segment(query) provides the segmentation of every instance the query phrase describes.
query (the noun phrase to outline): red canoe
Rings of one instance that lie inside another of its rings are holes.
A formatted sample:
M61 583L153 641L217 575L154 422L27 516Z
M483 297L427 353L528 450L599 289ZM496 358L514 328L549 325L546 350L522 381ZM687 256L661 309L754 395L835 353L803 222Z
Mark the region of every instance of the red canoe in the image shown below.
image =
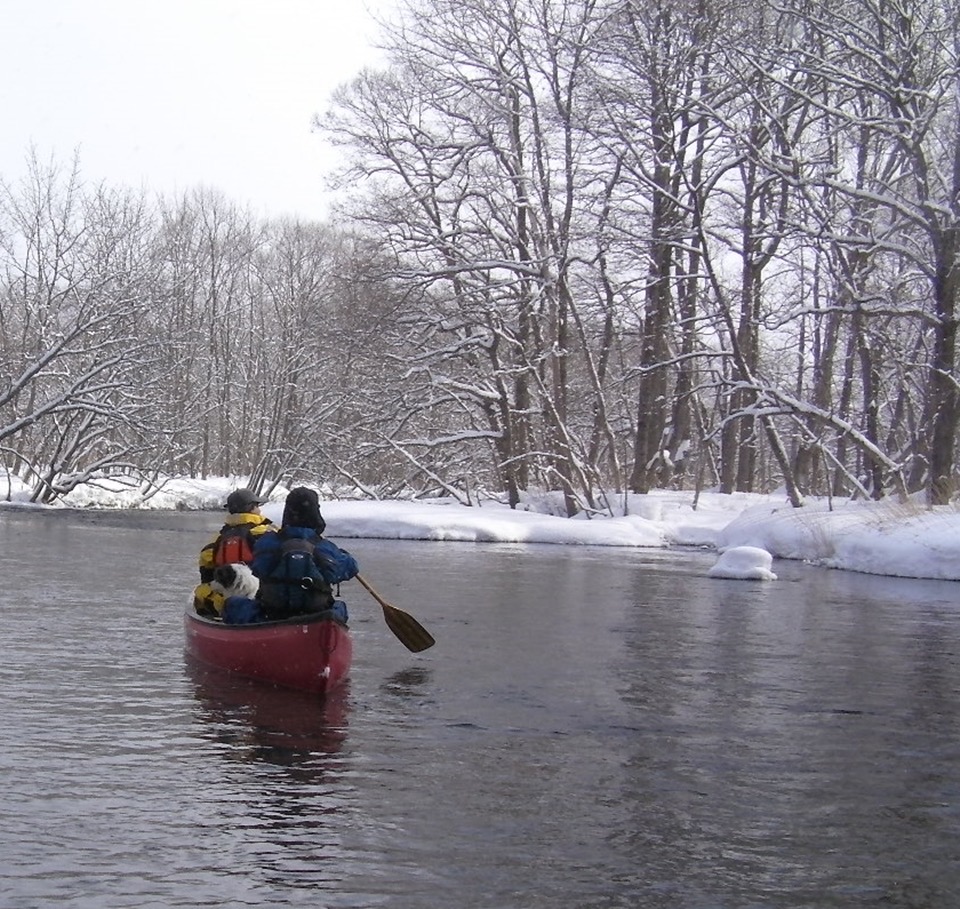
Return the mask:
M249 624L225 624L218 620L202 617L188 609L184 617L187 652L200 661L235 673L279 686L322 694L338 686L347 677L352 659L352 640L347 626L327 612L290 619Z

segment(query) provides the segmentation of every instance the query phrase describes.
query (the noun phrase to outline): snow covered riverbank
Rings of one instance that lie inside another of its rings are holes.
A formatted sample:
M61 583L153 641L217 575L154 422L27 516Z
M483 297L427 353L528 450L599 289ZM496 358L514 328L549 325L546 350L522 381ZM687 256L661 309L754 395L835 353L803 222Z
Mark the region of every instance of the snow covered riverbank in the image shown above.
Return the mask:
M807 560L835 568L891 576L960 580L960 510L953 507L929 508L911 504L833 501L810 499L803 509L793 509L782 496L704 493L696 500L690 492L657 491L645 496L633 495L627 499L628 514L612 517L559 517L557 499L551 496L529 497L521 511L485 499L479 507L465 507L449 500L407 501L336 500L322 495L322 509L333 539L365 538L408 539L485 543L504 542L640 547L701 546L722 552L738 547L754 547L774 557ZM72 507L184 509L221 509L227 494L239 483L222 477L206 480L172 479L161 493L142 503L135 492L118 488L78 487L63 504ZM284 492L279 492L262 510L279 522ZM13 486L10 500L22 504L27 494Z

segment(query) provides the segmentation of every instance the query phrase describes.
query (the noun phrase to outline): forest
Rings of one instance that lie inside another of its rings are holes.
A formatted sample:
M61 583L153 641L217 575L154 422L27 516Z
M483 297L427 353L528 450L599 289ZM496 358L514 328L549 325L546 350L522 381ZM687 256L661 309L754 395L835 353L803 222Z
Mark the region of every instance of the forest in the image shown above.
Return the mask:
M566 514L614 512L625 493L664 488L758 493L782 489L795 507L808 495L874 498L922 493L930 506L949 503L957 488L957 319L960 255L960 0L403 0L381 31L389 65L359 72L319 105L314 127L338 148L337 207L323 223L260 220L214 191L198 188L170 199L83 180L82 161L31 160L29 177L13 185L0 174L0 463L48 504L82 483L120 480L152 496L170 476L243 476L259 491L302 482L324 485L327 494L379 497L448 496L468 505L491 496L517 506L531 489L561 492Z

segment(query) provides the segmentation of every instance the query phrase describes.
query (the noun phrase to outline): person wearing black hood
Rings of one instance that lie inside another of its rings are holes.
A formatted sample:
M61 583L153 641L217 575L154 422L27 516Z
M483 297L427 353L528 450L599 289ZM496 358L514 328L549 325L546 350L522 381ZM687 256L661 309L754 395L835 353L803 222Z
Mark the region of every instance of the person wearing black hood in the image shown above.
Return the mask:
M335 603L331 587L356 576L359 571L356 561L349 553L322 537L326 526L320 510L318 495L313 489L298 487L291 490L286 498L280 531L263 534L255 544L251 568L260 581L258 597L262 617L269 620L331 609Z

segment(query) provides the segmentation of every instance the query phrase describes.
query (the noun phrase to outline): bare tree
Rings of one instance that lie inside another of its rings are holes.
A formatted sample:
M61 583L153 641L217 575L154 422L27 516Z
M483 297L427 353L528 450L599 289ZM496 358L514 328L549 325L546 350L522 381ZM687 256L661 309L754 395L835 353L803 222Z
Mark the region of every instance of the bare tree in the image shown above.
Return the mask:
M65 174L54 163L45 168L34 156L27 180L17 189L5 185L0 192L0 215L3 219L2 294L0 301L0 345L5 373L0 391L0 444L33 481L33 499L47 501L82 483L122 469L132 470L143 453L142 441L147 429L145 390L138 376L153 354L137 332L147 304L143 292L148 283L145 210L142 199L101 189L84 197L77 167Z
M872 446L881 446L885 435L881 421L885 387L890 389L891 413L903 414L903 368L890 372L892 351L925 352L928 373L911 461L911 486L926 481L932 503L945 503L952 488L958 409L956 381L957 236L960 225L960 140L958 136L958 9L952 0L921 4L906 0L837 0L801 8L805 41L774 49L778 65L815 76L820 90L801 95L829 123L834 152L831 165L823 168L816 158L794 159L796 184L808 193L819 187L819 201L830 203L813 221L819 237L830 239L825 251L837 284L837 311L850 315L850 355L861 363L857 381L846 372L844 400L849 403L855 384L863 411L864 433ZM870 456L866 459L874 494L878 494L889 471ZM893 469L895 484L902 487L902 465Z
M570 400L576 337L571 328L577 306L576 275L585 225L576 220L587 185L602 187L602 179L583 165L579 92L598 23L596 2L482 4L438 1L408 8L407 24L392 36L393 69L388 73L367 73L341 92L325 126L354 152L355 174L375 181L376 190L359 214L363 224L386 233L398 254L398 278L433 310L410 314L410 338L418 354L410 363L431 379L422 389L428 399L447 401L434 438L492 443L501 479L513 505L533 476L563 491L569 514L592 500L594 465L588 465Z

